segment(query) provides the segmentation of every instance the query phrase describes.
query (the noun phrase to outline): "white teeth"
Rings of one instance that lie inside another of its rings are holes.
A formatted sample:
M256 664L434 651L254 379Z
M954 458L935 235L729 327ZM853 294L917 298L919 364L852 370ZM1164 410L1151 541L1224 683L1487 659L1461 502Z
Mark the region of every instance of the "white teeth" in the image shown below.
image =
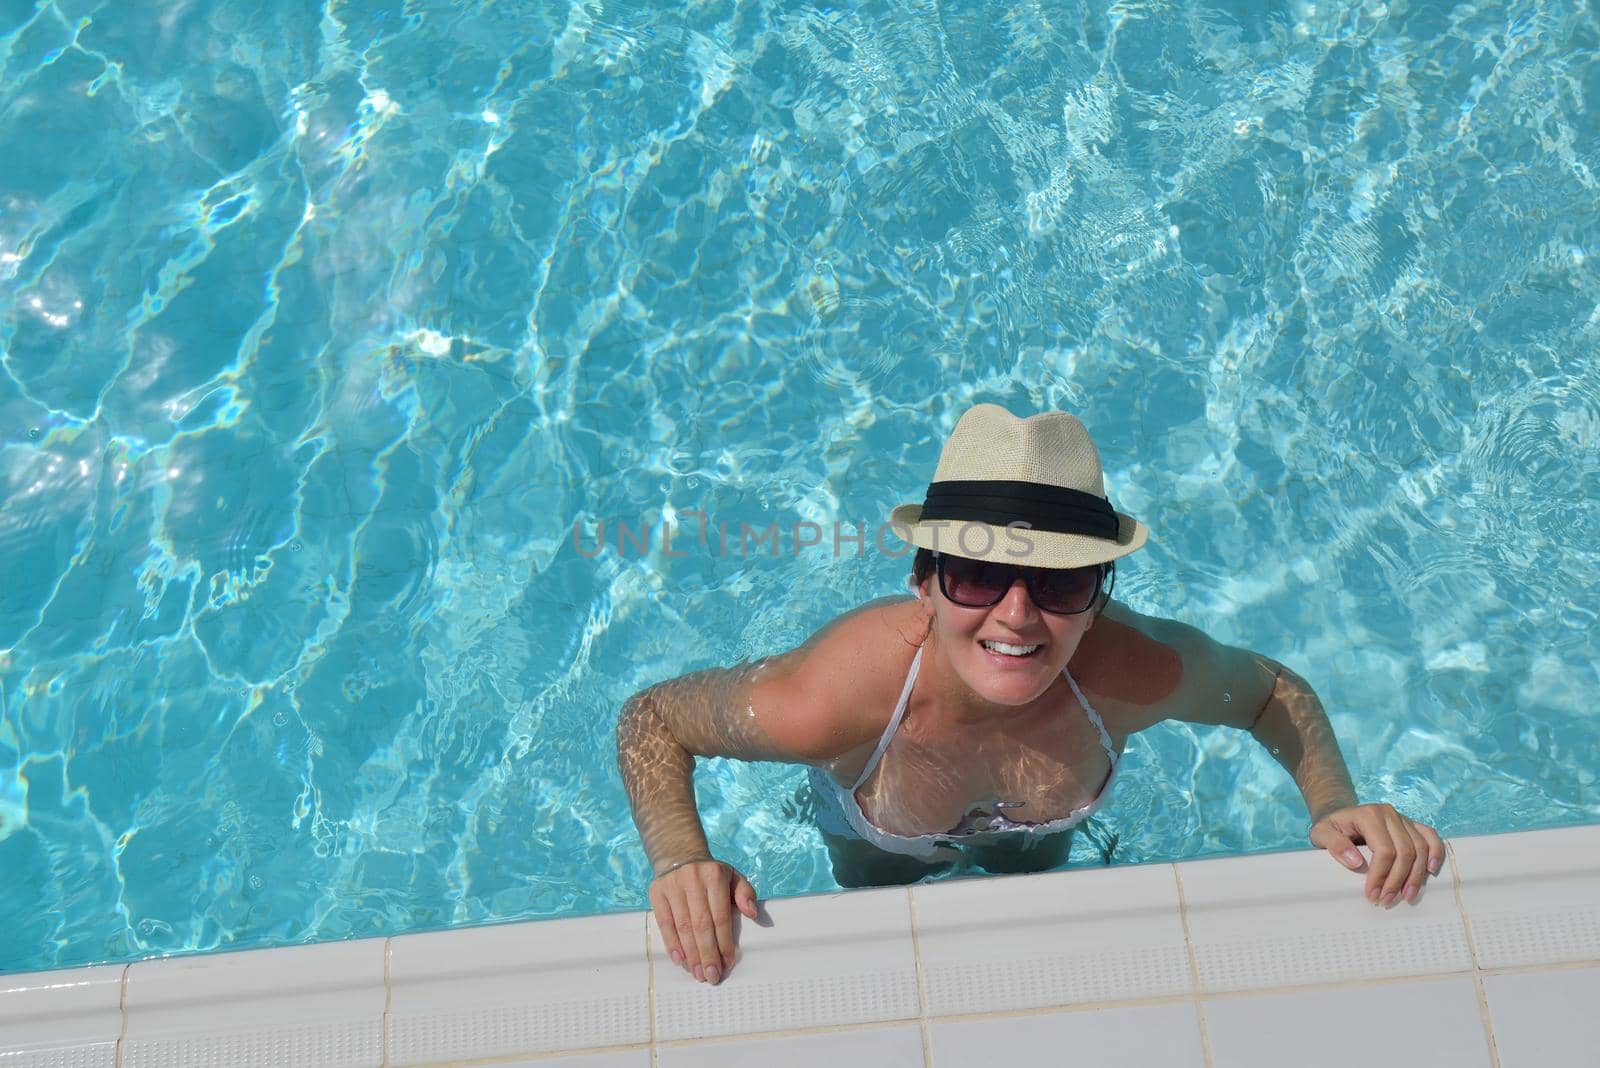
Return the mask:
M1016 645L986 640L982 643L987 650L1013 656L1024 656L1030 654L1040 647L1036 645Z

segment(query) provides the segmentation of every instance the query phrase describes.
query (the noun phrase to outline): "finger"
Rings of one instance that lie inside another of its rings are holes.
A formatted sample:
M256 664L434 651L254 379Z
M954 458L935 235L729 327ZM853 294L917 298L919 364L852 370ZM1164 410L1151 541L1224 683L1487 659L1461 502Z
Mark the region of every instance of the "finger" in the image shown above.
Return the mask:
M1406 829L1411 840L1414 852L1414 862L1401 894L1402 898L1408 902L1415 903L1427 878L1429 857L1428 844L1417 825L1408 820Z
M660 936L670 959L680 967L684 965L685 957L670 902L664 890L658 887L653 887L649 895Z
M675 906L673 913L675 925L684 959L681 966L698 980L702 964L699 949L699 942L695 929L691 902L694 898L680 890L674 897Z
M759 916L756 906L756 895L753 885L735 870L732 894L734 907L744 916L751 920L756 920ZM731 969L737 959L738 931L732 928L731 939L727 946L727 955L724 962L724 973Z
M710 888L709 903L711 909L718 955L718 966L714 974L708 974L708 981L715 985L733 963L735 942L733 927L733 911L731 905L732 889L728 883L721 880Z
M652 886L649 895L649 899L663 947L673 962L681 964L683 953L678 932L670 902L664 893Z
M685 902L680 912L675 913L677 930L684 959L681 964L684 971L694 975L697 980L702 969L697 941L690 916L690 911Z
M1397 902L1415 864L1417 852L1403 817L1391 809L1386 809L1383 817L1394 847L1395 855L1383 887L1383 893L1380 902L1381 907L1390 908Z
M1358 828L1371 855L1371 860L1365 886L1365 894L1374 905L1380 902L1383 888L1396 859L1396 851L1391 834L1384 820L1375 813L1365 813L1358 822Z
M1446 855L1445 846L1440 835L1430 826L1421 824L1415 824L1416 828L1421 831L1428 847L1428 868L1431 875L1437 876L1442 869Z
M1350 837L1337 829L1330 827L1311 836L1313 843L1323 848L1331 855L1350 870L1360 872L1366 862Z
M757 903L757 894L752 884L742 874L737 876L734 891L734 898L736 906L743 915L750 919L754 920L758 918Z
M694 970L696 979L702 981L717 981L711 977L714 971L719 980L721 959L716 939L715 923L703 884L697 893L691 893L688 898L692 929L697 951L697 964Z

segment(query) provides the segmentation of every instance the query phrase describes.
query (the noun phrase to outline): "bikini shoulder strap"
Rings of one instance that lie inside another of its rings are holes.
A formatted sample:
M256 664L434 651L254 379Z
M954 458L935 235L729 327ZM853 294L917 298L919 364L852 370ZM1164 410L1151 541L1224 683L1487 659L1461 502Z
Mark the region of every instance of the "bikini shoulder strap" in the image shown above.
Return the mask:
M1092 724L1098 733L1102 744L1114 766L1117 761L1118 756L1102 720L1070 673L1064 668L1063 673L1072 691Z
M902 721L909 704L909 698L918 675L923 649L919 647L913 659L893 714L872 755L850 790L852 794L865 782L879 762Z

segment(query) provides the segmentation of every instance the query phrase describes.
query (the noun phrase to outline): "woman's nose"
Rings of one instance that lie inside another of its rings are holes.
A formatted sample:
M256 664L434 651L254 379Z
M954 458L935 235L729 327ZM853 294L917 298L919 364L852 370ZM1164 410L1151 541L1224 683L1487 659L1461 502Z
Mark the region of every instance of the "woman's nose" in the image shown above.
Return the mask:
M1023 577L1018 576L1002 598L993 609L1006 618L1026 618L1036 610Z

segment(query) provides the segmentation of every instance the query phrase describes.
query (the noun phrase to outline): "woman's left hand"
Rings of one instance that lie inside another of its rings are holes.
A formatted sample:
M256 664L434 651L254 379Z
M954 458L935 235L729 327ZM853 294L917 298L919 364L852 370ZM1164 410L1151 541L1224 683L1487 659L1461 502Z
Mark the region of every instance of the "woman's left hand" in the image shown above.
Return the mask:
M1365 861L1355 846L1364 843L1372 854L1366 881L1366 895L1373 903L1389 909L1401 898L1414 903L1428 875L1438 875L1445 858L1444 842L1433 828L1410 820L1388 804L1380 803L1344 808L1325 815L1312 826L1309 836L1313 844L1325 849L1353 871L1361 871Z

